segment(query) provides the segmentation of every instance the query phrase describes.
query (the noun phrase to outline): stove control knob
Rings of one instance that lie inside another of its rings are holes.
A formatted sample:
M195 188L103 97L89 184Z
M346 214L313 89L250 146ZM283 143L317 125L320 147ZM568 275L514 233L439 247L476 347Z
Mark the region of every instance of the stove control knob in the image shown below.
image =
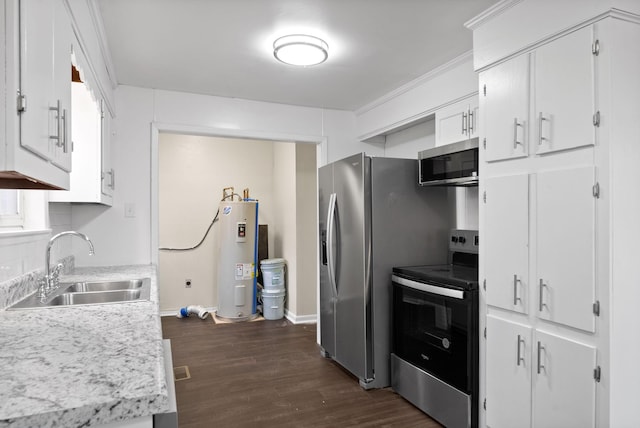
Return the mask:
M457 243L458 241L458 237L454 236L453 237L452 235L451 240L453 243Z
M460 236L458 237L458 241L460 244L464 244L466 242L466 238L464 236Z

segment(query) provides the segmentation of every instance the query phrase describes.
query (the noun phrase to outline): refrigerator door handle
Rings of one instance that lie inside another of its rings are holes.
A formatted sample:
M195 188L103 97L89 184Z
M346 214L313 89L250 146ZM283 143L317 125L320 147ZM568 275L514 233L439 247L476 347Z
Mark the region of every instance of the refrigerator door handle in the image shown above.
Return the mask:
M337 287L335 277L335 268L333 246L335 222L335 209L337 196L335 192L330 195L327 217L327 240L328 268L328 273L329 279L334 295L337 296Z

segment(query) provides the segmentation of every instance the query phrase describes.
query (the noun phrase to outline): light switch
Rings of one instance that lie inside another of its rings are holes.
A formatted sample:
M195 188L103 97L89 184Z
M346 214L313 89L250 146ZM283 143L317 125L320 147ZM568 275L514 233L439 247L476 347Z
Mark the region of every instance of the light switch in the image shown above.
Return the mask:
M136 217L135 208L135 204L131 203L126 203L124 207L125 213L125 217L130 218L132 218Z

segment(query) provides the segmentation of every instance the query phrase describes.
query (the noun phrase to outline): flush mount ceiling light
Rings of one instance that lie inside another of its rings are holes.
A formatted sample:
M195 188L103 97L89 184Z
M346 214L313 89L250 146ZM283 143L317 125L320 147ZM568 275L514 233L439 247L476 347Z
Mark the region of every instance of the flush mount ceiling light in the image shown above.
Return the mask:
M275 58L284 63L299 66L310 66L319 64L325 61L328 56L328 45L323 40L313 36L307 35L298 34L284 36L276 39L273 45Z

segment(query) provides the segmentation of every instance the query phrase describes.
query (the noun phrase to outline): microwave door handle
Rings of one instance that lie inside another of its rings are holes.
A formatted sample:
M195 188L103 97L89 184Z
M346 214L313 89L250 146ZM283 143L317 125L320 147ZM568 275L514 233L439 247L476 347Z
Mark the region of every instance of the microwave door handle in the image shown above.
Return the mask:
M334 245L335 214L336 200L336 193L331 193L329 201L329 205L327 215L327 251L328 271L329 281L334 294L337 298L337 287L335 277L335 270L334 253L333 249Z

